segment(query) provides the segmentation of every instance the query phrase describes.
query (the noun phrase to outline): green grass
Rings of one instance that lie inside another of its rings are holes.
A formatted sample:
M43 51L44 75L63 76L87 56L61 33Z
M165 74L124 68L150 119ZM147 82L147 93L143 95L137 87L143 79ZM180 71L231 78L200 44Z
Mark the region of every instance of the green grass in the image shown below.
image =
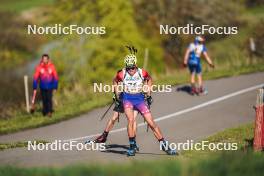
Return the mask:
M1 119L0 122L0 134L5 134L25 129L34 128L52 124L55 123L77 116L95 108L106 105L110 100L111 102L111 96L106 95L100 96L96 95L92 98L88 99L82 98L77 98L72 100L74 101L64 103L57 108L55 113L53 114L52 118L44 117L40 111L40 110L35 113L32 115L25 112L17 111L14 115L14 117L7 119ZM101 114L98 114L98 120L100 115Z
M27 147L28 143L28 141L16 141L18 142L6 143L0 143L0 151L3 150L14 148L25 147ZM33 140L32 143L35 141L36 141L36 144L42 143L44 144L49 142L42 140Z
M234 152L227 151L225 152L217 152L205 151L204 153L193 151L184 153L178 157L168 157L165 161L164 159L153 161L136 161L124 164L107 164L77 165L60 168L49 167L37 168L20 168L12 166L0 166L0 175L8 176L19 175L23 176L52 175L74 176L79 175L183 175L181 176L190 175L198 176L211 175L217 176L228 175L261 175L264 171L263 162L264 164L264 157L263 153L253 152L249 149L252 147L245 142L245 139L252 139L253 135L253 124L251 123L234 128L228 129L218 133L205 139L211 142L235 142L239 143L239 150Z
M211 143L237 143L238 150L243 152L247 151L251 151L252 149L254 134L254 126L253 122L248 124L240 125L240 126L233 128L227 129L223 131L219 132L204 139L203 141L207 141ZM184 151L183 154L185 157L192 158L210 157L212 154L217 155L222 154L221 152L217 151L211 151L207 149L208 150L200 151Z
M19 168L11 166L0 166L0 176L14 176L18 175L23 176L47 176L54 175L58 176L62 175L64 176L93 175L97 176L100 175L118 176L125 175L129 176L138 175L150 176L163 175L180 175L184 176L188 175L193 176L201 176L208 175L219 176L228 175L232 176L255 175L262 175L264 171L263 162L264 164L264 158L263 154L257 153L248 153L239 152L235 153L224 153L217 157L213 156L210 158L205 159L183 160L166 160L162 161L140 162L134 162L131 164L122 164L100 165L86 165L70 166L62 168Z
M45 5L49 5L53 3L55 1L53 0L1 0L0 12L1 11L6 11L19 12L30 9L36 7L42 6Z

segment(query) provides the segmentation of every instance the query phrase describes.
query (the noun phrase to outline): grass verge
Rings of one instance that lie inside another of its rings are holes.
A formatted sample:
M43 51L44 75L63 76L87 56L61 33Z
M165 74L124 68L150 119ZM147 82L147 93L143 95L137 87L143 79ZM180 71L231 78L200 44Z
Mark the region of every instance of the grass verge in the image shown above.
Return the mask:
M28 143L28 141L17 141L19 142L5 143L0 143L0 151L13 148L26 147L27 147ZM41 143L44 144L49 142L42 140L35 140L31 142L34 143L34 141L36 141L36 145L37 144Z

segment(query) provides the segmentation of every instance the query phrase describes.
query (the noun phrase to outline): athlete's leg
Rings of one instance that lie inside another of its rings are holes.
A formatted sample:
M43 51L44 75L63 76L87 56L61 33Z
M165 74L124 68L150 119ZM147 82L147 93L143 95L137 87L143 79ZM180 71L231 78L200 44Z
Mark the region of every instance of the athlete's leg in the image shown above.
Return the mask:
M143 116L149 126L153 132L156 138L159 140L163 138L162 134L159 128L154 121L152 116L148 107L144 101L143 99L143 102L140 103L136 105L136 109L138 109L138 110Z
M191 85L195 85L195 72L192 72L191 75L191 80L190 78Z
M127 117L128 123L127 130L129 139L130 138L134 138L135 136L134 125L135 121L133 109L129 107L127 107L123 110L125 111L126 118Z
M147 113L143 114L144 117L149 126L153 132L156 138L159 140L163 139L163 137L160 129L156 124L154 121L152 116L151 113Z
M134 110L134 123L133 127L134 133L136 136L137 129L137 125L136 118L138 114L138 111Z
M124 111L126 115L128 122L127 130L129 139L129 145L130 145L128 150L127 151L127 155L130 156L134 156L136 151L137 149L138 151L136 143L135 136L134 126L137 126L133 124L135 124L134 112L133 109L133 104L131 109L131 107L128 107L132 104L127 104L124 109Z
M202 72L202 68L200 63L197 67L197 71L198 85L198 93L203 93L204 91L203 87Z
M202 74L200 72L198 75L197 73L198 83L199 88L201 88L203 85Z
M194 65L188 65L189 70L190 72L190 76L191 74L190 79L191 85L194 85L195 84L195 80L196 66Z
M195 72L192 72L191 75L191 92L189 93L194 94L198 93L197 92L195 82L195 74L196 76Z
M114 111L112 118L109 120L104 131L108 132L113 128L114 124L118 118L119 114L119 112Z
M114 112L114 113L112 117L108 122L105 129L101 135L97 137L94 141L96 143L105 143L107 140L108 135L110 131L113 127L115 122L118 118L119 112L115 111Z
M176 153L176 151L171 149L170 147L166 148L161 144L167 143L166 142L162 134L160 129L157 125L153 119L152 114L150 112L148 106L144 103L146 102L142 102L141 104L136 105L136 107L143 116L147 122L149 126L153 132L156 138L159 142L162 147L162 150L166 152L167 154L171 155L175 155Z

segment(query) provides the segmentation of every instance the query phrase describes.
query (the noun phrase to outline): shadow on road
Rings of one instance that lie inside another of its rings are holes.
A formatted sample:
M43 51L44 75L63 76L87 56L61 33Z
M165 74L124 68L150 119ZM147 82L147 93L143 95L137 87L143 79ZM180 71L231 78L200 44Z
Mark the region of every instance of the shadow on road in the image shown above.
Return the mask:
M129 148L129 146L127 145L111 144L110 145L106 145L106 150L104 151L102 151L100 152L111 153L125 155L127 155L127 151ZM152 155L166 155L165 153L163 154L154 153L142 152L137 152L137 154Z
M187 85L183 85L183 86L177 88L176 91L179 92L184 92L190 95L192 95L191 92L191 86Z

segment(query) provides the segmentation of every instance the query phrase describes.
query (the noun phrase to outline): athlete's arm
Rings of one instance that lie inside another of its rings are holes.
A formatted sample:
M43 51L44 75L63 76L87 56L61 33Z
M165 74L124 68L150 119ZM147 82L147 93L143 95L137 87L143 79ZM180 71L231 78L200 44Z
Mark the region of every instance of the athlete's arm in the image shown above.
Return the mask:
M190 50L191 49L187 48L184 56L184 63L183 61L184 65L187 65L190 52Z
M211 67L214 67L214 65L211 59L206 51L204 52L203 53L203 54L206 60Z
M151 96L152 81L152 79L150 75L149 75L147 71L143 70L142 71L142 75L144 79L144 80L147 84L148 87L147 92L147 96Z
M152 82L152 78L150 78L147 82L147 84L149 88L147 94L147 96L151 96L151 92Z
M117 99L119 98L119 94L118 85L119 82L122 82L123 78L123 73L121 69L120 71L118 71L114 79L113 79L114 93L115 94Z
M118 99L119 95L118 90L118 83L115 78L113 79L114 93L116 98Z

